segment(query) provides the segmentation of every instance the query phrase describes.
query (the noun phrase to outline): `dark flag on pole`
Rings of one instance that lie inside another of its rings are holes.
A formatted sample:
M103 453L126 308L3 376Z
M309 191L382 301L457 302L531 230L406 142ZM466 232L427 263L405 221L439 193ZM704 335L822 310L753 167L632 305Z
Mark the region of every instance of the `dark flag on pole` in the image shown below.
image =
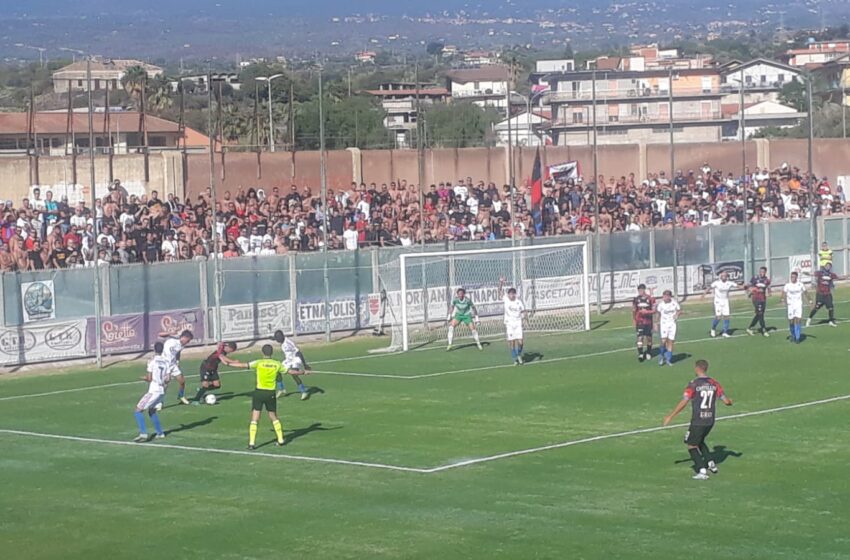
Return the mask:
M542 209L544 175L542 167L539 146L536 153L533 169L531 183L531 211L536 231L536 235L542 235L543 221L543 207Z

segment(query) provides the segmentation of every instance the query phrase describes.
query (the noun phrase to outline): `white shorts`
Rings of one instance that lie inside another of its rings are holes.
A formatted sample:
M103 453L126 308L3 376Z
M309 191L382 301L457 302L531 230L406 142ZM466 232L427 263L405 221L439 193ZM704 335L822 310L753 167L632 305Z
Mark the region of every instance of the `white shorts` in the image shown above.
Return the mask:
M677 324L674 322L668 323L662 322L659 329L661 340L667 340L674 341L676 337L677 329Z
M802 319L803 315L803 308L802 304L789 304L787 308L787 314L789 321L796 319Z
M296 357L294 358L288 358L283 361L284 365L288 370L292 370L303 371L304 367L302 360Z
M142 411L154 409L157 404L163 403L165 395L164 393L146 393L139 401L136 406L137 409Z
M523 326L521 322L512 322L510 323L505 323L506 331L506 336L508 341L515 341L523 339Z
M724 301L719 301L715 300L714 304L715 314L716 317L726 317L730 316L730 305L728 300Z

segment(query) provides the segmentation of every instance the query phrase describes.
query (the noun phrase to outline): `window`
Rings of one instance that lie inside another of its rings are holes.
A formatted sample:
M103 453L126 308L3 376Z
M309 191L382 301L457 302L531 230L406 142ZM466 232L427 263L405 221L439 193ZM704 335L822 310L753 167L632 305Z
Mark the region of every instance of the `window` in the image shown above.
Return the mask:
M479 91L480 89L480 82L476 81L475 83L474 81L474 90Z
M780 83L784 83L785 79L785 75L783 73L779 73L777 77L777 81Z
M619 120L619 116L617 115L609 115L608 117L608 121L611 122L618 122Z
M79 87L83 87L83 80L78 80L77 82L77 86Z
M579 112L574 112L573 115L573 123L576 124L580 124L584 122L584 117L583 113Z

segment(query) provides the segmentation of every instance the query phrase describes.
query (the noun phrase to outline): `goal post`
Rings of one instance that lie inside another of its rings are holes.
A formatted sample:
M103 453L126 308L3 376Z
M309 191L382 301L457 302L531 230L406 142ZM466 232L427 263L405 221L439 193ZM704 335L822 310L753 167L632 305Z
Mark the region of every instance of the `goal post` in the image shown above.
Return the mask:
M503 336L503 304L499 291L500 279L505 278L505 290L514 286L528 310L525 332L578 332L590 329L590 314L589 255L587 241L438 252L403 253L397 260L381 266L379 272L382 293L386 294L386 319L392 335L390 346L379 351L407 351L413 347L445 339L451 302L458 288L464 288L475 303L480 320L478 331L483 338Z

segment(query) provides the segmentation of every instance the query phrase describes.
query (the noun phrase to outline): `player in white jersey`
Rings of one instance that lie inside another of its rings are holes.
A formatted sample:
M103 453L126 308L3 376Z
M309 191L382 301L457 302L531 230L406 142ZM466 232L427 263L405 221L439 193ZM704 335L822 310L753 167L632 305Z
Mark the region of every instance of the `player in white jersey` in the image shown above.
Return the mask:
M523 327L523 323L526 313L526 309L522 300L518 297L517 290L512 287L508 289L506 294L504 291L505 279L500 277L499 292L499 296L503 298L504 312L504 322L506 330L506 338L511 351L512 358L515 365L523 365L523 360L524 338Z
M284 355L283 363L292 377L296 383L301 394L301 400L305 400L309 399L310 391L301 380L300 376L305 375L310 368L307 364L303 354L295 343L291 337L286 337L283 331L279 330L274 333L274 340L281 344L281 349ZM277 382L277 395L278 397L287 395L282 377Z
M671 290L666 290L663 294L662 300L656 304L656 313L658 317L658 328L661 340L662 340L659 355L659 366L667 365L672 366L673 351L677 330L677 321L681 312L681 308L678 302L673 299Z
M717 327L722 322L722 327L721 336L724 338L729 338L730 320L730 309L729 294L736 286L735 282L731 281L727 272L720 273L720 278L714 281L706 291L707 294L713 291L714 295L714 304L715 316L712 323L710 334L713 339L717 336Z
M173 376L177 379L179 386L178 397L180 404L189 405L190 401L185 396L185 379L179 367L180 355L183 349L192 341L193 337L192 331L184 330L179 337L174 337L169 333L163 332L158 335L164 339L162 356L167 360L173 368Z
M155 356L148 362L147 373L142 379L149 383L148 390L142 397L137 404L134 411L134 416L139 429L139 434L133 442L141 443L149 441L144 414L147 413L150 417L156 432L156 438L160 439L166 437L160 421L158 414L163 402L168 385L176 370L170 360L163 355L163 342L157 342L154 346Z
M803 306L804 300L809 303L808 293L805 284L799 280L799 274L796 272L791 272L790 281L783 288L782 300L787 306L787 314L789 322L790 338L791 342L799 344L802 339L802 328Z

